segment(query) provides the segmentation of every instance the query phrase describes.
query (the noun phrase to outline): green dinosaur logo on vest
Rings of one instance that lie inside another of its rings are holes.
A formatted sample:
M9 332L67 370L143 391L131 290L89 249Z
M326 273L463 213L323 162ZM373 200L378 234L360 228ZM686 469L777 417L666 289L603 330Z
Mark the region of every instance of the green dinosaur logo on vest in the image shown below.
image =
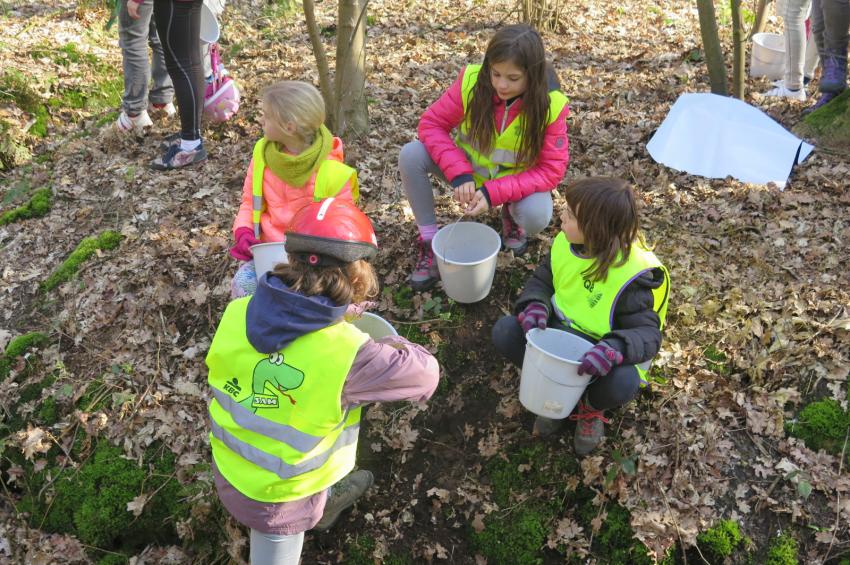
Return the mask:
M297 402L288 392L300 387L304 380L304 373L291 365L284 363L284 356L280 353L271 353L268 357L258 362L253 371L252 384L252 395L239 403L255 412L259 409L268 408L278 408L280 397L286 397L293 406Z

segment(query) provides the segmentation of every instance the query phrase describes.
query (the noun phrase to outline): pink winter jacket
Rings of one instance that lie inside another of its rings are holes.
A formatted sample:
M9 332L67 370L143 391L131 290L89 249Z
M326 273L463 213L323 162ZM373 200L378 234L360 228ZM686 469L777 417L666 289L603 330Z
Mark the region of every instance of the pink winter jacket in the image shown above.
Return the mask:
M565 175L569 157L566 119L570 108L566 106L558 118L546 128L544 144L537 163L525 171L485 182L484 186L491 206L495 207L506 202L516 202L536 192L547 192L555 188ZM418 130L419 139L449 182L462 175L472 175L473 170L467 154L455 144L451 131L460 126L464 116L462 97L463 69L459 76L447 91L424 112L420 120ZM495 123L501 126L506 108L505 102L494 96ZM508 116L505 127L516 119L522 108L522 98L512 103L508 110Z
M295 213L303 207L313 201L314 186L316 177L315 173L302 188L291 186L273 174L269 167L266 167L263 174L263 196L265 208L261 215L261 242L277 242L284 241L284 236ZM252 190L253 158L249 164L243 187L242 201L232 228L234 236L239 228L246 227L253 230L252 205L253 194ZM343 144L341 139L334 137L331 151L327 158L344 163ZM349 180L336 196L353 202L352 188Z

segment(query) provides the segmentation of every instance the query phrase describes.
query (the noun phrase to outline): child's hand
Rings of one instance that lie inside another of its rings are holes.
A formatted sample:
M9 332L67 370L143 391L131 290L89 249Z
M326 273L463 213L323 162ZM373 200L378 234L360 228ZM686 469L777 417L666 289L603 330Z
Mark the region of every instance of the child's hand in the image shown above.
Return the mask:
M127 3L127 7L128 15L133 19L140 19L139 8L141 2L136 2L133 0L129 0Z
M261 242L254 237L253 229L245 227L237 229L235 236L236 240L235 244L230 251L231 256L238 260L245 261L252 260L253 256L250 247Z
M581 362L578 369L578 373L595 376L603 376L608 374L614 366L620 365L623 361L623 355L604 341L601 341L592 348L581 357Z
M475 183L473 181L469 181L460 185L454 189L453 198L462 205L467 205L471 202L476 191Z
M488 210L489 206L487 199L481 190L476 190L470 202L467 207L466 214L472 216L476 216Z
M548 312L544 304L537 302L530 302L522 312L516 316L525 334L533 328L545 329L547 326Z

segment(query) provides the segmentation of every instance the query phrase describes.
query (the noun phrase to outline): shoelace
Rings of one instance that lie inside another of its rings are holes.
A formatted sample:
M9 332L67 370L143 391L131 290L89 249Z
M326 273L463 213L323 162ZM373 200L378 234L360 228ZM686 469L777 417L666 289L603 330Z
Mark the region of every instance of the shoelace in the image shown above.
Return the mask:
M598 419L605 423L609 423L609 419L605 418L601 410L588 410L583 403L579 407L579 413L571 415L569 419L577 422L581 428L581 432L584 436L592 430L593 420Z

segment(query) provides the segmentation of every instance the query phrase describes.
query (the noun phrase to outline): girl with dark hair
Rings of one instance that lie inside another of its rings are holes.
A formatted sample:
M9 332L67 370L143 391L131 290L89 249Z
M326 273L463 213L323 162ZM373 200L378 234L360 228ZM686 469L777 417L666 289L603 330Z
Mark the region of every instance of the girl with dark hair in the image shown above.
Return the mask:
M434 285L439 278L430 242L438 229L430 173L447 181L454 189L453 196L465 209L466 214L474 216L498 206L502 207L503 245L520 255L528 248L528 235L540 232L549 224L552 214L551 192L564 177L569 157L566 120L569 110L566 96L560 92L557 77L547 61L542 39L532 27L520 24L502 28L490 40L481 64L467 65L454 83L421 117L418 130L420 140L408 143L402 148L399 159L401 180L415 217L419 232L419 255L409 281L413 290L425 290Z
M573 182L565 191L566 204L561 212L561 231L554 240L550 253L536 269L515 304L516 316L504 316L493 327L492 338L496 349L516 365L522 366L525 350L525 334L533 328L566 330L595 344L581 359L579 373L594 376L571 419L578 421L573 444L577 455L585 455L596 447L604 436L605 411L624 405L636 395L644 383L649 363L659 350L668 303L669 272L646 245L640 233L637 205L630 185L621 179L598 177ZM537 416L535 434L546 435L558 429L563 421Z

